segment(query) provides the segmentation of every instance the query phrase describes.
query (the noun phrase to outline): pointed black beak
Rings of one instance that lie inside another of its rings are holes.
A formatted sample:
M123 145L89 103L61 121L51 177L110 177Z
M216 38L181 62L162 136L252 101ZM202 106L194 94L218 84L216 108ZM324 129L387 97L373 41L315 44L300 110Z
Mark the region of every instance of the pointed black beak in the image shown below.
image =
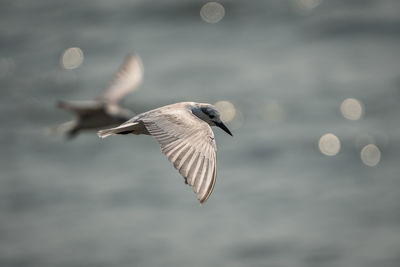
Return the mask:
M216 126L217 126L223 130L230 135L233 136L233 135L227 127L221 122L215 122Z

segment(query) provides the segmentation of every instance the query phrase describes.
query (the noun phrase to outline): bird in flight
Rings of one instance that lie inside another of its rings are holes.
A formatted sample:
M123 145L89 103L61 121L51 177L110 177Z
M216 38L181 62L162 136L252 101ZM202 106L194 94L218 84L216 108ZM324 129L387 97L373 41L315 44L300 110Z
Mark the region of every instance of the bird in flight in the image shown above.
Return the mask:
M109 87L101 94L91 101L82 101L76 102L58 101L57 106L59 108L67 110L75 114L76 116L75 120L64 123L56 127L55 131L60 131L65 132L68 138L75 138L79 132L86 130L92 130L110 126L114 126L126 121L134 115L130 110L122 108L119 103L125 96L136 89L141 84L143 77L143 68L141 58L136 54L131 54L126 57L124 62L120 67Z
M157 140L160 145L162 152L180 173L185 178L185 183L193 187L193 191L195 192L200 203L204 203L209 197L214 188L216 177L216 145L213 132L210 126L215 126L219 127L227 133L232 136L231 132L223 123L220 118L220 114L213 105L203 103L187 102L182 102L158 108L138 115L117 127L98 131L98 136L104 138L112 135L123 134L140 134L151 135Z

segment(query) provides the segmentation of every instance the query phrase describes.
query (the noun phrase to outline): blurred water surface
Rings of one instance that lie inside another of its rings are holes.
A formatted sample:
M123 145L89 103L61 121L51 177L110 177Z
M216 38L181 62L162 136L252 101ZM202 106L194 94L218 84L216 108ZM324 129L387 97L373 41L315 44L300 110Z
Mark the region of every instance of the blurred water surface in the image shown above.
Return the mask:
M200 9L207 2L194 0L144 1L53 1L3 0L0 12L0 116L2 128L0 136L0 266L357 266L399 266L400 262L400 151L400 46L400 2L395 0L365 1L352 0L298 1L221 1L225 11L223 19L215 24L207 23L200 18ZM133 51L139 52L143 60L146 78L139 90L128 96L123 105L137 112L180 101L216 102L229 100L237 109L235 120L228 124L235 134L233 138L215 128L218 150L218 176L215 190L208 202L200 206L191 190L160 152L157 142L148 136L122 136L101 140L93 133L83 134L69 143L60 136L50 136L46 130L49 126L68 120L71 115L54 108L57 99L89 100L106 87L125 55ZM84 56L83 64L73 69L62 69L59 58L69 47L80 47ZM318 150L319 137L330 132L340 140L340 148L335 156L326 156ZM361 148L374 143L382 155L375 167L366 166L360 158ZM350 97L360 101L359 109L355 120L348 120L341 113L342 102Z

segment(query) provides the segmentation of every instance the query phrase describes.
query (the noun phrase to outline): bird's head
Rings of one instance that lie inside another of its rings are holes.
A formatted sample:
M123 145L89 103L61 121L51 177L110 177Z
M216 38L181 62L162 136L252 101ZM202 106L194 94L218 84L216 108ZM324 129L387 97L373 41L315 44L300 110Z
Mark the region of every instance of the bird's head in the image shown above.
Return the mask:
M220 128L230 135L233 136L229 129L225 126L223 122L221 121L219 112L218 111L213 105L201 103L196 103L192 108L192 110L193 114L210 125L211 126L216 126Z

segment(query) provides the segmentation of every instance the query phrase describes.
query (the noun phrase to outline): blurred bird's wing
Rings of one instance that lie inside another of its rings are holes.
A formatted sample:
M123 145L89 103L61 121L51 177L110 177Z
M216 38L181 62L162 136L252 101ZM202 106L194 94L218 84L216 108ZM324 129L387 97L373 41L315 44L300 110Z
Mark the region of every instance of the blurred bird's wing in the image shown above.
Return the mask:
M111 104L116 104L124 97L129 93L133 91L141 84L143 77L143 67L141 59L138 54L129 54L125 59L124 63L120 67L113 80L109 87L98 98L98 100Z
M196 117L190 111L183 109L170 110L147 116L141 119L149 133L159 142L163 153L185 179L186 183L193 187L193 189L201 203L205 202L209 197L214 187L216 178L216 145L213 132L208 124Z
M59 100L56 104L57 107L61 109L68 110L82 116L84 115L96 113L102 110L104 107L102 103L95 101L74 101L74 102Z
M67 122L60 124L56 126L54 126L47 128L47 133L51 134L52 135L56 134L60 132L68 132L73 130L77 125L76 121L67 121Z

